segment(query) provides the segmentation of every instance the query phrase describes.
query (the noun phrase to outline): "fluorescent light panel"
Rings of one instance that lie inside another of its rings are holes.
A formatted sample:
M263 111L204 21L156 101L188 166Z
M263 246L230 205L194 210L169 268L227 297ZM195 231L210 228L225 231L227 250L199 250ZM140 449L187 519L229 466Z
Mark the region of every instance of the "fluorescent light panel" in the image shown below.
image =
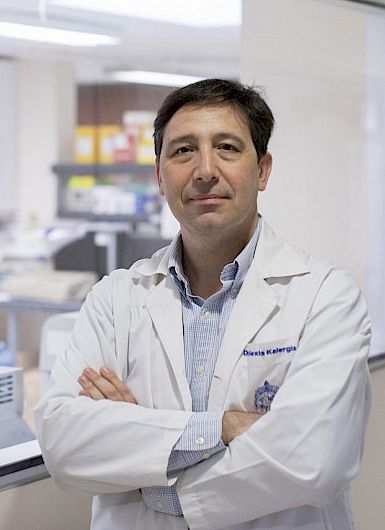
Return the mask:
M118 38L106 35L100 34L60 29L41 26L4 22L0 22L0 37L14 39L26 40L40 42L70 46L82 46L91 47L105 45L116 45L120 42Z
M129 83L131 83L176 87L181 87L186 85L203 79L204 78L185 75L172 74L148 71L141 71L137 70L135 71L115 71L110 73L110 77L114 80Z
M107 13L115 15L139 18L197 27L208 27L241 26L242 4L241 0L137 0L132 1L122 0L48 0L48 4L75 9Z

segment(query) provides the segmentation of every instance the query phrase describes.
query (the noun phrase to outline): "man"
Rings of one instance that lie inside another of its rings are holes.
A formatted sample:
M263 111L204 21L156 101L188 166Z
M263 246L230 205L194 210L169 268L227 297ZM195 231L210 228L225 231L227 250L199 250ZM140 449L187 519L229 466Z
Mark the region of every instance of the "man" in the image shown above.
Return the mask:
M164 102L155 121L156 172L160 188L182 229L169 247L157 252L151 259L138 261L130 270L117 270L94 287L82 308L68 350L53 368L50 387L36 411L40 444L49 471L61 486L94 494L92 524L93 530L122 529L255 529L348 530L353 528L349 503L349 482L357 473L367 420L369 395L366 359L369 345L370 326L362 296L347 273L296 250L275 235L256 209L258 192L266 189L273 162L267 148L274 121L269 107L257 92L232 81L205 80L175 91Z

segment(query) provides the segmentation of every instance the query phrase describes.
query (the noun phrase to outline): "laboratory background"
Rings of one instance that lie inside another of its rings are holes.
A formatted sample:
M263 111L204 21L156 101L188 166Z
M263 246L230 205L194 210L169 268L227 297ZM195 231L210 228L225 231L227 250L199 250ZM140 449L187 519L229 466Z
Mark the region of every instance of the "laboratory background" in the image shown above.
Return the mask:
M260 197L260 211L279 234L309 252L350 270L367 298L373 323L373 342L369 361L373 386L373 402L365 453L359 477L353 482L353 508L358 530L385 530L385 425L383 412L385 396L385 1L313 0L115 0L0 0L0 528L7 530L88 529L91 499L58 490L46 471L35 436L32 411L44 389L56 357L65 349L78 310L92 284L117 267L128 268L133 262L168 244L179 226L157 192L152 138L154 114L166 95L175 88L206 77L226 78L260 86L275 116L276 124L270 147L275 162L268 189Z

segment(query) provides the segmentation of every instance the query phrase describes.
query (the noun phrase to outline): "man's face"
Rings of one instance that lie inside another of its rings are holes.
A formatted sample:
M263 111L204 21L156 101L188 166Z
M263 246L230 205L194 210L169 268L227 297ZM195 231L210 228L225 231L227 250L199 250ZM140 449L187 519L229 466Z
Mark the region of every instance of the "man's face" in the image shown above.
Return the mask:
M165 129L161 154L157 167L157 171L160 193L166 197L171 210L180 223L183 233L202 235L206 234L231 233L251 236L257 221L257 192L265 189L271 170L271 155L268 153L259 160L247 124L231 105L202 106L186 105L178 110L168 123Z

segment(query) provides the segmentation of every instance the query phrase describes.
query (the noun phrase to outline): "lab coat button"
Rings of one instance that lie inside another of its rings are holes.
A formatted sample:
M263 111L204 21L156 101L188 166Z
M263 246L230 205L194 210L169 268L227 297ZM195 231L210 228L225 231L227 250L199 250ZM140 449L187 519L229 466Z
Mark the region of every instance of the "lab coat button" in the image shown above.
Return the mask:
M201 445L203 445L205 441L203 437L198 437L196 441L196 444Z

